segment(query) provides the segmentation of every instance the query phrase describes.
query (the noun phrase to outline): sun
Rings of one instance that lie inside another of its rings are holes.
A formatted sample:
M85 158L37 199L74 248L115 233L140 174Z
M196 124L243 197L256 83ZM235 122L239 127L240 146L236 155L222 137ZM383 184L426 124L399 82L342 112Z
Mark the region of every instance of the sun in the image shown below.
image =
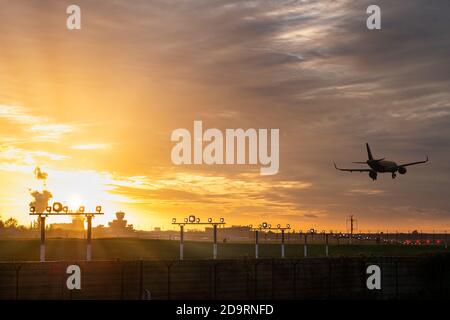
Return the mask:
M69 203L68 201L69 207L70 209L75 210L79 208L82 204L82 197L78 194L72 194L69 198Z

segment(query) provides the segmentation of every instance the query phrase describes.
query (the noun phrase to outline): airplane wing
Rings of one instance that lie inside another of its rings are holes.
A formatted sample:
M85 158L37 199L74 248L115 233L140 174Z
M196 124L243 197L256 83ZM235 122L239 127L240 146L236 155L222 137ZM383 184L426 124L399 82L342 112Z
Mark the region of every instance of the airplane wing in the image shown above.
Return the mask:
M333 161L334 165L334 166L337 170L351 172L369 172L373 170L369 169L344 169L338 168L336 164Z
M398 167L404 167L413 165L420 164L428 162L428 155L426 159L427 160L415 162L404 164L398 165Z

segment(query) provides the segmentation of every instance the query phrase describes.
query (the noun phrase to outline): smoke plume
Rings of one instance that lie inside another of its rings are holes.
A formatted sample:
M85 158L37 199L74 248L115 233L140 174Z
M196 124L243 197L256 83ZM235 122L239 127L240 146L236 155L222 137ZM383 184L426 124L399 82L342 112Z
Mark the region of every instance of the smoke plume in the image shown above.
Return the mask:
M46 172L42 171L40 167L36 167L33 172L36 179L42 182L43 186L42 191L36 190L30 190L30 194L34 200L28 205L35 206L36 212L40 213L45 212L48 205L50 199L53 197L51 192L47 190L46 186L46 182L48 175Z

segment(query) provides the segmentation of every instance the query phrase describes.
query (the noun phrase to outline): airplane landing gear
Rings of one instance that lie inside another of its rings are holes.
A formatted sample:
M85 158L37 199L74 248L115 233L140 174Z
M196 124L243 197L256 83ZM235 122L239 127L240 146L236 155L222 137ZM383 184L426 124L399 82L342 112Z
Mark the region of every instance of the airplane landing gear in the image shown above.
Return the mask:
M392 179L395 179L396 178L396 174L394 171L392 174Z

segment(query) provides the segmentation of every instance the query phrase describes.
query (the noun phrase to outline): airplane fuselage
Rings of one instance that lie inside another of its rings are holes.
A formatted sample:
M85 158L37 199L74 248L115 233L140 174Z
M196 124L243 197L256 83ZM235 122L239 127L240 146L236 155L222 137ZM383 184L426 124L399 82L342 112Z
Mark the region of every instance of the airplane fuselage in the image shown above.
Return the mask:
M385 172L390 172L394 173L398 170L398 166L396 162L386 160L376 161L370 161L370 160L367 162L371 169L372 169L376 172L382 173Z

